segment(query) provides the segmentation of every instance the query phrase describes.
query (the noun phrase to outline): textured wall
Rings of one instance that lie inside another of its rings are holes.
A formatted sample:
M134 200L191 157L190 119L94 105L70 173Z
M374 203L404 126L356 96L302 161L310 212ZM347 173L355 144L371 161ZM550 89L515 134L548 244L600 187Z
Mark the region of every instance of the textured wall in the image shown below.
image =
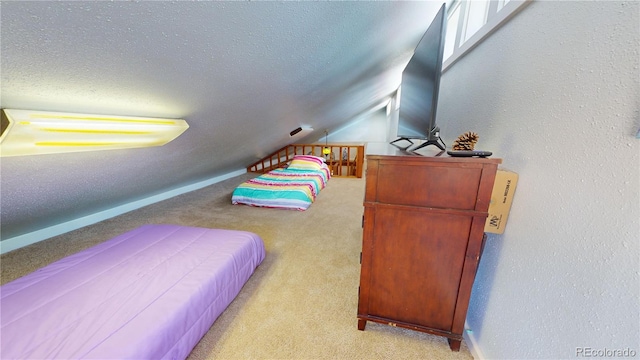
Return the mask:
M640 127L639 96L640 2L534 2L443 75L439 107L439 125L448 144L464 131L473 130L480 134L478 149L490 150L503 159L503 167L516 171L520 177L505 234L489 236L473 292L467 321L486 359L541 359L576 358L576 348L611 349L634 349L640 357L639 272L640 203L639 164L640 141L634 137Z
M359 143L378 142L386 142L387 126L386 108L381 109L364 115L356 119L344 127L338 129L329 134L328 139L329 142L340 143L351 143L355 142ZM324 137L322 137L318 142L324 142Z

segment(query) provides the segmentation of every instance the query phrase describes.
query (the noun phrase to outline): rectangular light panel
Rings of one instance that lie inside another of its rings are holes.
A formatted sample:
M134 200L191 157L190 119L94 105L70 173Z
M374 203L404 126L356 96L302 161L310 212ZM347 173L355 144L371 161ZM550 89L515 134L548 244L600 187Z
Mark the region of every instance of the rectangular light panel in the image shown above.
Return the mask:
M159 146L166 144L182 134L189 126L184 120L174 119L81 114L8 109L2 109L2 133L0 137L0 153L1 157L101 150Z

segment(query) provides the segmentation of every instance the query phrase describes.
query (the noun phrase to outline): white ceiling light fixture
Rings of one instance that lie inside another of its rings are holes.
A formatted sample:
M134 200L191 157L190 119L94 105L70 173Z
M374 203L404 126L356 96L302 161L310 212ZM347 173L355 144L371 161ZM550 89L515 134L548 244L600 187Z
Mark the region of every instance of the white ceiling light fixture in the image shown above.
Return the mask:
M7 109L2 109L2 132L0 136L0 157L59 153L161 146L173 140L181 134L189 127L185 120L173 119L99 115Z

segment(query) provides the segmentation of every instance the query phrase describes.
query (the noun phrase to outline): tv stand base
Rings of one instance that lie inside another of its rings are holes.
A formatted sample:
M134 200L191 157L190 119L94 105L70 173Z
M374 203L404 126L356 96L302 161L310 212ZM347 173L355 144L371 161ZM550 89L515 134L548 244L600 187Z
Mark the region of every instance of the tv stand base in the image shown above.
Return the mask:
M399 141L400 141L404 140L409 142L411 144L404 148L405 149L406 149L411 146L415 144L408 138L401 137L389 143L392 144L393 144ZM396 144L395 146L397 146Z
M415 148L410 151L415 151L421 148L425 147L429 145L433 145L437 146L440 150L444 151L446 150L444 142L439 138L436 140L429 140L419 145Z
M433 140L428 140L409 151L415 151L422 148L430 145L434 145L438 147L441 151L446 151L446 146L442 140L442 139L438 137L437 139ZM409 142L411 144L401 149L406 150L408 150L410 147L414 145L410 138L401 137L389 143L395 146L399 147L398 145L394 145L396 142L404 140Z

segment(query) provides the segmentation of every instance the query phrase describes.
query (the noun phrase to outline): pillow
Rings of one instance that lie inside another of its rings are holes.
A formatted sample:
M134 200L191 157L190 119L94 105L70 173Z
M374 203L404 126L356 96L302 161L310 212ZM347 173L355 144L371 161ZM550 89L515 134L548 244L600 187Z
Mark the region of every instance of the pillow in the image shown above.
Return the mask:
M324 163L324 159L315 156L309 155L295 155L293 159L288 167L290 169L315 170L320 170Z
M298 158L307 159L321 163L323 163L325 162L325 158L308 154L306 155L294 155L294 159Z

